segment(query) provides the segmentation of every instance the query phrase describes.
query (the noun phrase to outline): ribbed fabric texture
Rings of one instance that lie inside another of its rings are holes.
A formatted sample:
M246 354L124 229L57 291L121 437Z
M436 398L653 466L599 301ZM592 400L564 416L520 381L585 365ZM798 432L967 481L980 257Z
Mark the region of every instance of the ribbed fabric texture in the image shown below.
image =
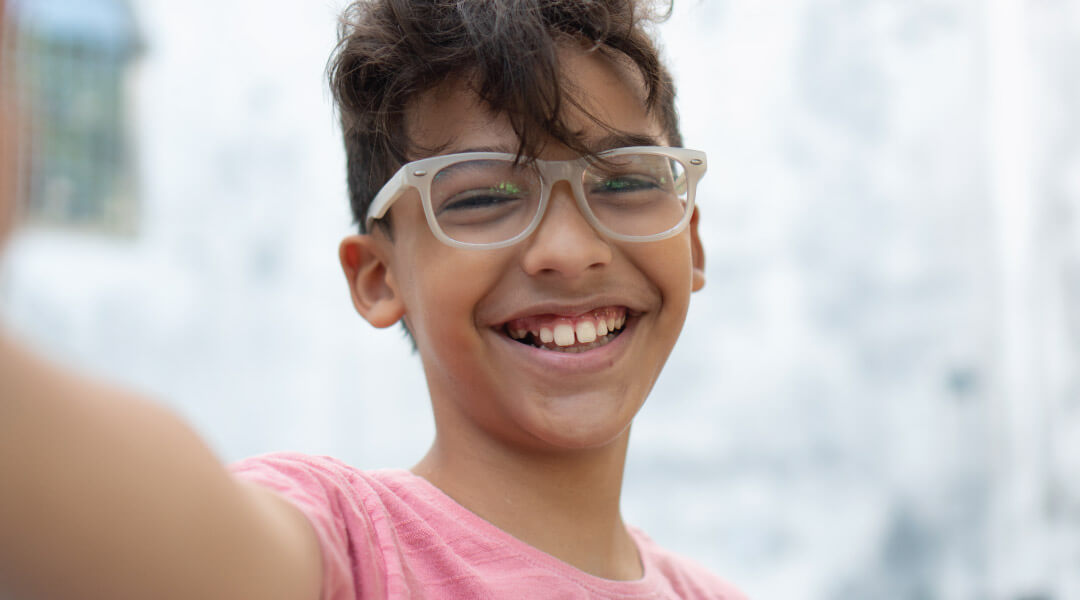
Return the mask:
M638 581L613 581L591 576L517 539L470 512L427 481L405 470L362 471L333 458L292 453L275 453L243 459L229 467L236 476L269 487L296 505L310 520L320 540L324 562L323 600L394 599L570 599L605 598L621 600L642 599L746 600L734 587L691 561L663 550L638 529L630 528L643 560L645 575Z

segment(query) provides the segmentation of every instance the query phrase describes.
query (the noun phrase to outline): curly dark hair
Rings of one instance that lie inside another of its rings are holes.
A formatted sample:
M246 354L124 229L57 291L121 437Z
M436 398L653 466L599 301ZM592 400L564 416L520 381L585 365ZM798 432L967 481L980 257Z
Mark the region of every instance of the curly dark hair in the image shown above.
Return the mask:
M506 114L519 140L518 155L527 160L550 138L584 155L591 154L580 136L563 121L563 104L581 107L574 98L566 94L560 81L559 46L574 41L629 59L644 81L647 109L657 116L670 145L681 146L672 80L646 27L670 15L671 3L661 12L646 0L358 0L345 9L339 29L339 43L328 67L331 87L340 112L347 158L347 177L352 214L362 233L367 208L381 186L418 151L405 134L405 110L412 99L455 77L464 77L494 113ZM603 126L599 120L586 112L587 117Z

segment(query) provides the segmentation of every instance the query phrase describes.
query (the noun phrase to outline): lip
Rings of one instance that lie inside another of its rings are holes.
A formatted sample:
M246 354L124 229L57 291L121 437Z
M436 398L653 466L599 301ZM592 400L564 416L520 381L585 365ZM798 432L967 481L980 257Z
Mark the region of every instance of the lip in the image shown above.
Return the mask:
M494 328L487 328L486 335L492 336L506 347L505 355L522 369L541 377L581 375L594 375L614 366L626 352L635 334L639 319L637 315L628 312L627 320L620 334L607 344L580 353L565 353L539 348L516 341ZM528 312L521 316L526 316L545 313Z
M486 326L490 328L500 329L507 323L516 319L546 315L570 318L577 317L601 308L614 307L622 307L626 308L628 319L635 317L645 311L642 304L631 301L624 297L600 297L573 303L547 302L532 304L527 307L519 309L505 316L501 316L496 320L491 320Z

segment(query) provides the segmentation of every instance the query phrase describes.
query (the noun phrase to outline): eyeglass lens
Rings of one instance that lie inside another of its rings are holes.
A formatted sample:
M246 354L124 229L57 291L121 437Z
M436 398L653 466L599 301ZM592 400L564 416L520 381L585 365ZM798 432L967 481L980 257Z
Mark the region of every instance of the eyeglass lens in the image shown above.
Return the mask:
M511 239L526 230L536 217L543 187L536 165L516 164L511 160L463 160L447 166L436 173L431 182L430 197L437 224L447 236L457 241L474 244L497 243ZM667 156L650 154L629 154L609 157L592 162L584 171L581 184L588 208L597 221L615 233L628 236L645 237L665 232L678 225L686 214L688 185L686 170L680 162Z

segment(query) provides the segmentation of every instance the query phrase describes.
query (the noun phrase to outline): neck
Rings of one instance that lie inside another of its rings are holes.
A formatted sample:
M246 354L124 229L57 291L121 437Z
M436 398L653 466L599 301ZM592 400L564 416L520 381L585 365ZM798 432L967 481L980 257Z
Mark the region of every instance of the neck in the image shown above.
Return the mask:
M412 469L414 473L428 480L464 507L522 541L590 574L608 579L629 580L640 578L643 574L636 547L626 529L619 510L622 481L629 430L604 447L554 453L525 451L494 442L486 444L454 444L439 436L423 460Z

